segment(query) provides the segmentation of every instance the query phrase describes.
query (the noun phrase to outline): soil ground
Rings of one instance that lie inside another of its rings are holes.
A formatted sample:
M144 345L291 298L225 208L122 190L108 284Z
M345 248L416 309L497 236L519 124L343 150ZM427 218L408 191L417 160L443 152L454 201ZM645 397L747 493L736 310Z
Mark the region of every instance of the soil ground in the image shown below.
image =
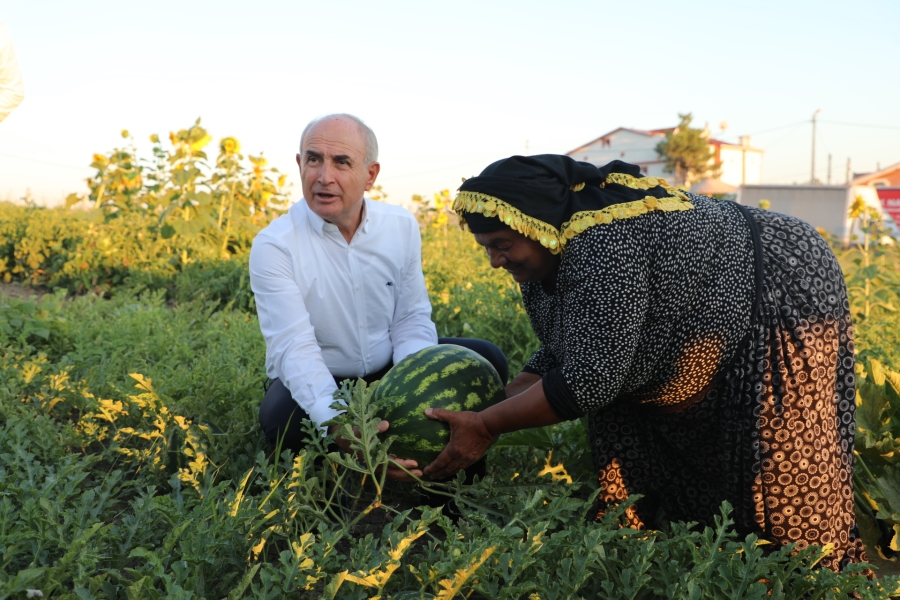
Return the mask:
M27 286L23 286L17 283L8 283L0 282L0 295L4 295L15 298L24 299L32 299L41 297L47 293L46 291Z

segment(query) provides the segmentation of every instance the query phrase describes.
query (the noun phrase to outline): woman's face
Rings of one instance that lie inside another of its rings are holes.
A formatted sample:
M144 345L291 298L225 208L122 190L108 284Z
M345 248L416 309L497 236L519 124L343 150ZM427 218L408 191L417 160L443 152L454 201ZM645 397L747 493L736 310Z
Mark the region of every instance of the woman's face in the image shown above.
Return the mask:
M493 268L504 267L517 283L536 282L544 280L556 274L560 261L560 256L552 254L538 242L531 239L509 228L494 232L474 234L476 242L485 248Z

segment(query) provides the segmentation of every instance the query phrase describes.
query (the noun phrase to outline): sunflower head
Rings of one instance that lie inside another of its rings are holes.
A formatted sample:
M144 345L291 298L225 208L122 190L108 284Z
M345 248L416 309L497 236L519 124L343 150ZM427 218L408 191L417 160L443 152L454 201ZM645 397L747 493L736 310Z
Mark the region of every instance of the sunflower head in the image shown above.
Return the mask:
M865 201L862 195L857 194L854 199L849 209L849 216L851 219L855 219L859 218L865 214L867 206Z
M211 137L203 131L203 135L191 142L190 144L192 151L197 152L201 151L211 140Z
M220 152L226 155L230 155L240 151L240 145L237 139L233 137L224 137L220 142Z

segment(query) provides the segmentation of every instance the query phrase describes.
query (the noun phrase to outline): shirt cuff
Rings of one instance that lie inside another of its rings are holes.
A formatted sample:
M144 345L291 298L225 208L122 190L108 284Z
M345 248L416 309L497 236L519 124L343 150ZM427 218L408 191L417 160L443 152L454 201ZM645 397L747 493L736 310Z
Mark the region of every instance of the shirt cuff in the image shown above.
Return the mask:
M309 419L321 429L326 430L327 428L324 424L343 412L332 409L330 406L336 400L332 397L330 398L320 398L311 408L309 414Z
M436 345L435 343L424 340L409 340L398 345L394 348L393 357L393 363L396 364L402 359L423 349Z
M543 389L546 397L553 411L561 418L567 420L573 420L583 416L587 413L580 408L565 379L562 371L562 367L557 367L544 374L542 378Z

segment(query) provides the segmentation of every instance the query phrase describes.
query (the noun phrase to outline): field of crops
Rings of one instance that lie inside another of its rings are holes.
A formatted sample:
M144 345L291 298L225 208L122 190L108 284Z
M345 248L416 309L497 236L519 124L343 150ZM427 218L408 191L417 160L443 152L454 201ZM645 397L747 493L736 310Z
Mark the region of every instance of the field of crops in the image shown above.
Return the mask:
M716 527L703 530L676 523L667 531L637 531L621 526L622 507L593 522L595 486L581 422L506 436L489 452L489 476L472 487L459 482L430 488L458 506L449 514L424 506L418 486L385 481L378 468L387 461L388 442L376 436L377 415L364 385L344 387L345 424L360 426L359 457L330 453L324 441L300 455L268 458L256 414L262 395L264 352L246 272L246 253L254 233L276 214L281 184L258 157L246 167L236 141L222 140L215 162L202 154L209 137L198 125L172 135L170 149L157 144L154 163L139 163L127 148L94 158L98 172L87 198L71 198L91 210L43 209L0 204L0 473L0 597L79 598L577 598L797 598L888 597L900 584L891 575L900 529L900 317L900 253L894 245L875 243L880 235L866 213L855 214L872 235L839 252L851 290L861 377L856 492L861 524L880 577L870 580L855 569L839 574L815 567L828 548L778 549L732 533L726 505ZM446 216L446 193L420 204L424 267L439 335L491 338L505 350L515 373L537 345L511 279L491 270L470 236L461 234Z

